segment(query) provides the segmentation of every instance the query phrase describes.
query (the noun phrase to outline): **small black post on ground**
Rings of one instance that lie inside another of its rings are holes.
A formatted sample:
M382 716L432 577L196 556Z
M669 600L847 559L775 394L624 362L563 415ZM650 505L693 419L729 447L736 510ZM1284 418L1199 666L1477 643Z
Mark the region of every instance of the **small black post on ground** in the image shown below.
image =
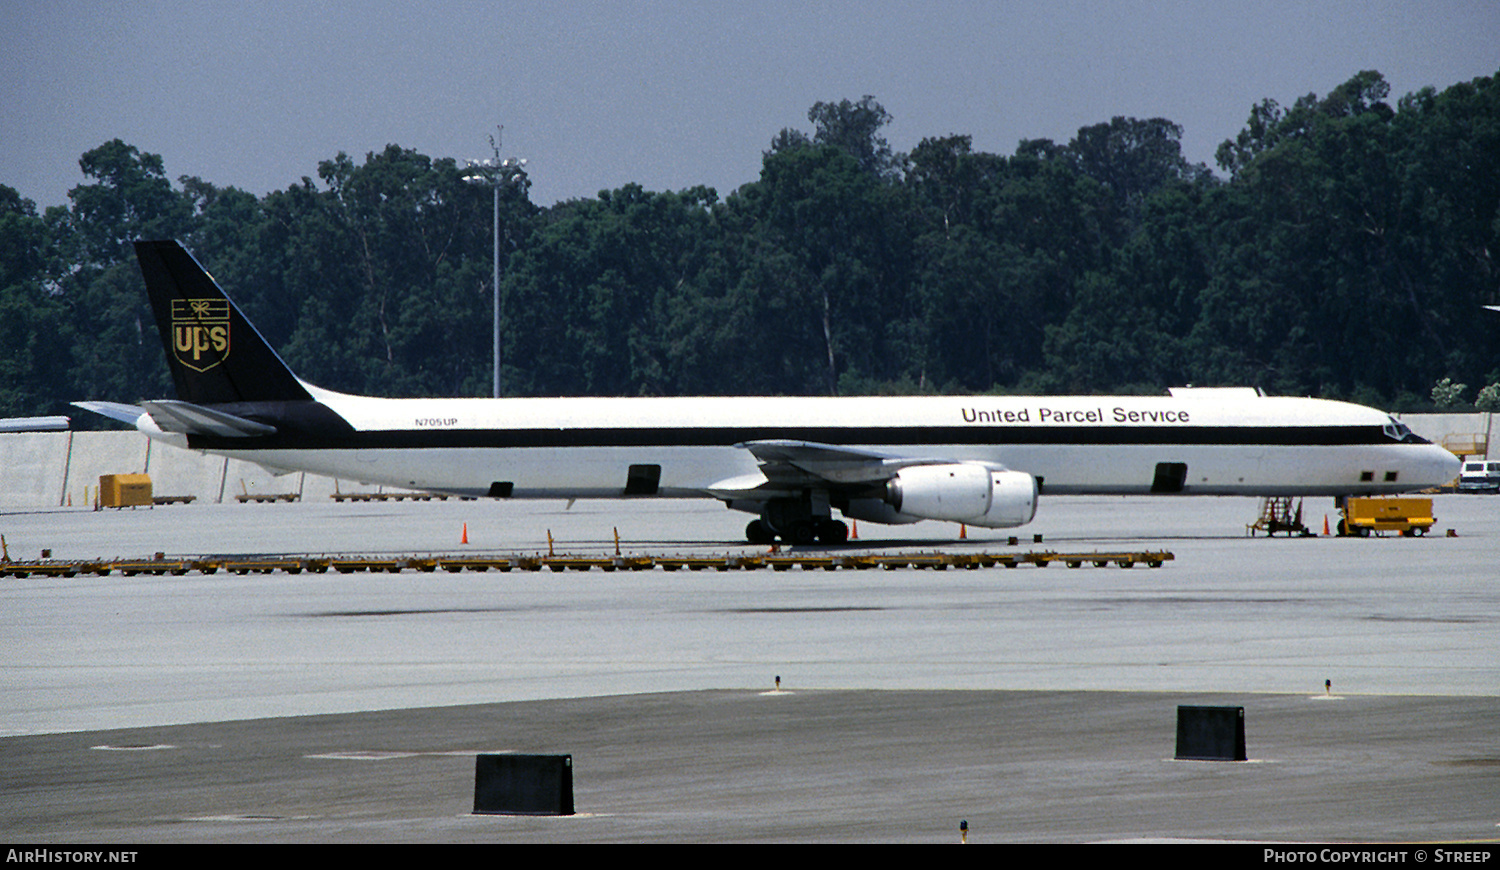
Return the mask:
M1220 707L1178 706L1176 745L1176 758L1180 760L1247 761L1243 707Z
M571 755L540 755L482 754L477 756L473 814L562 815L574 815Z

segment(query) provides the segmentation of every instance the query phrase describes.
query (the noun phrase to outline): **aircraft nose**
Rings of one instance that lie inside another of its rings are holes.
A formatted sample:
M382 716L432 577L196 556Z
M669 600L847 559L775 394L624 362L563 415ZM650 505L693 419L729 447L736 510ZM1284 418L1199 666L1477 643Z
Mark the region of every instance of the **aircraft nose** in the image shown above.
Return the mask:
M1457 478L1461 470L1462 462L1455 454L1442 447L1432 445L1432 455L1429 466L1433 473L1432 475L1433 485L1442 485L1449 484Z

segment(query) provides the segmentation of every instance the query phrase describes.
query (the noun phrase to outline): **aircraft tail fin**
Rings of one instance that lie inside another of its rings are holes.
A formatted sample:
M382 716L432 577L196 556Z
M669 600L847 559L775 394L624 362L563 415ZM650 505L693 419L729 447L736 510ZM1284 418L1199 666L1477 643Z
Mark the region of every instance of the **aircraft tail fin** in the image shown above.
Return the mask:
M249 402L308 400L312 398L298 379L197 261L175 240L135 242L135 249L179 399L197 405Z

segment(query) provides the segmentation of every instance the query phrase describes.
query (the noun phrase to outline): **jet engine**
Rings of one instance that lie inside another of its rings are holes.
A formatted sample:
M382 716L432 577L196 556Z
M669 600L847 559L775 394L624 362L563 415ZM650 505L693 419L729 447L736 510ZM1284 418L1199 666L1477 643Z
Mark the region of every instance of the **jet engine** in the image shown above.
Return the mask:
M885 502L899 514L910 517L960 522L983 527L1000 528L1024 525L1034 518L1037 500L1037 481L1031 474L1015 471L997 471L978 464L955 463L910 467L901 470L886 483Z

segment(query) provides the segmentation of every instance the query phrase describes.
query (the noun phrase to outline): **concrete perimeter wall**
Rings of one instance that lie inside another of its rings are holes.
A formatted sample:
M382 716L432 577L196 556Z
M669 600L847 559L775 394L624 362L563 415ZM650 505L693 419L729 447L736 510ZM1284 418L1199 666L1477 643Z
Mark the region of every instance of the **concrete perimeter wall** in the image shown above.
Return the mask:
M335 492L374 492L378 487L311 474L294 473L277 477L256 464L161 445L133 432L44 432L36 433L0 433L0 508L43 508L92 504L101 474L144 473L151 475L154 496L193 495L199 503L233 502L239 494L299 493L303 500L326 500ZM1401 415L1401 419L1419 435L1449 447L1477 442L1485 450L1500 433L1494 432L1494 413Z
M44 432L36 433L0 433L0 508L43 508L91 505L95 499L101 474L147 473L152 479L154 496L195 496L198 503L233 502L239 494L299 493L304 500L325 500L336 492L374 492L380 488L313 474L296 473L277 476L252 463L185 450L153 442L136 432Z

